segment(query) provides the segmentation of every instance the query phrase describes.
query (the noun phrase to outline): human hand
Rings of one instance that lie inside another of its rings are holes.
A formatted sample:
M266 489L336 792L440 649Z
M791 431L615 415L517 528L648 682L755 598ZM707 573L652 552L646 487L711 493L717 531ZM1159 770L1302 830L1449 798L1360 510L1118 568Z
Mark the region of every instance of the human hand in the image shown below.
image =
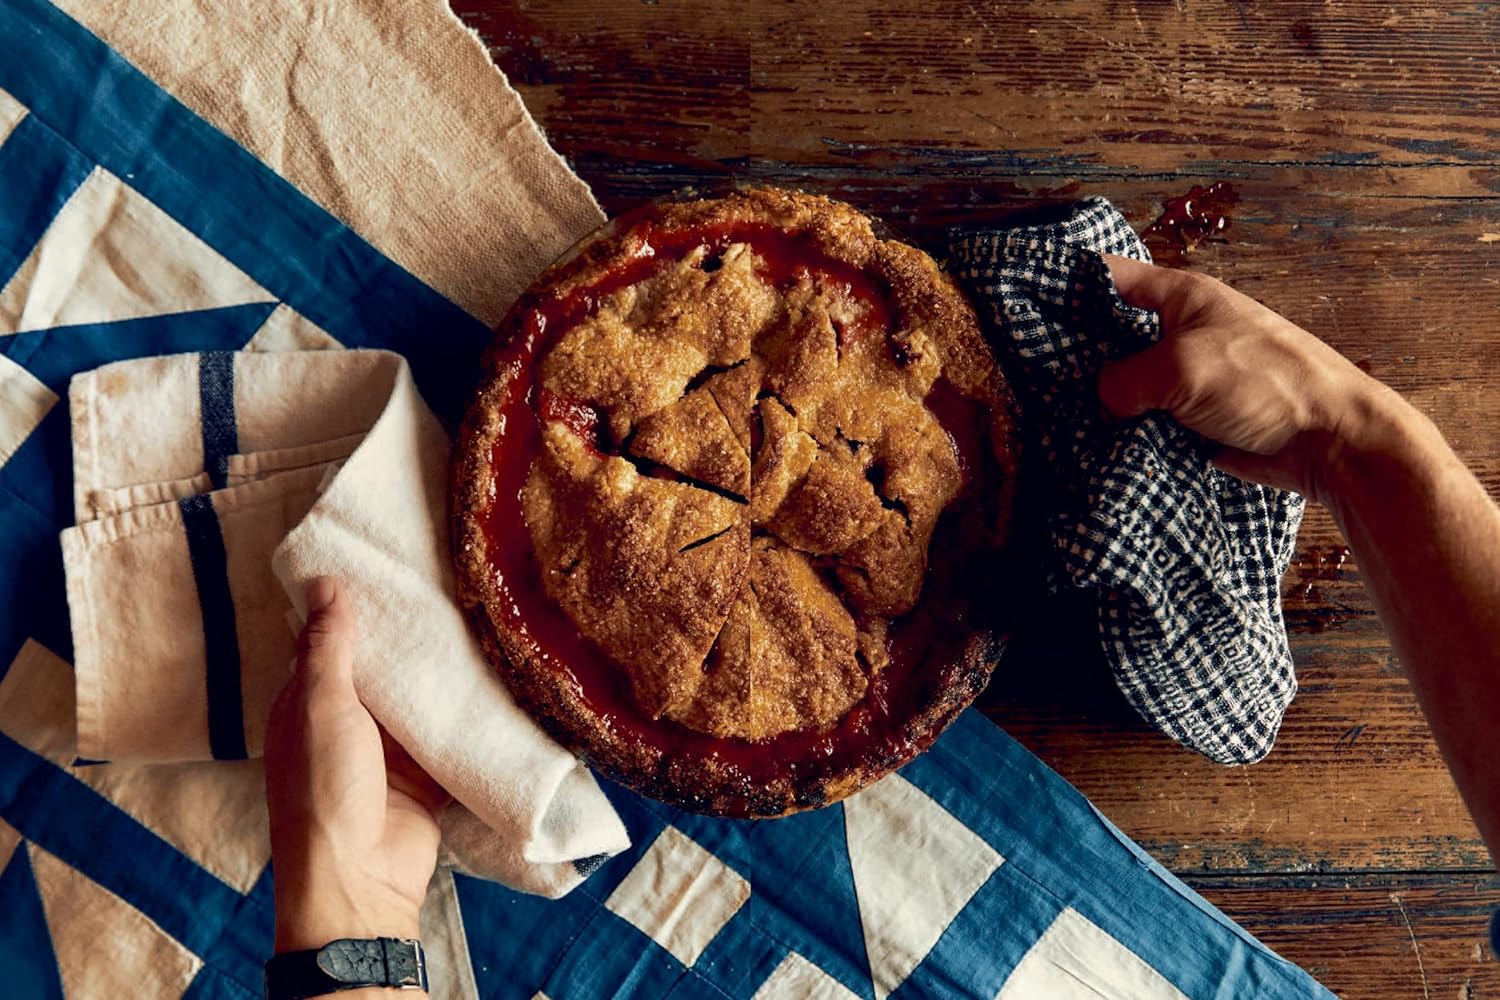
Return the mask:
M275 701L268 724L265 757L275 889L276 953L317 948L337 938L418 937L418 913L436 862L440 831L435 817L449 797L376 723L357 697L352 678L355 641L353 609L333 578L319 577L307 587L308 620L297 642L297 670Z
M1115 416L1128 417L1159 409L1168 411L1182 424L1223 446L1212 462L1231 475L1297 491L1315 499L1328 501L1327 472L1340 450L1365 444L1377 416L1408 408L1397 394L1363 372L1319 339L1263 305L1208 276L1152 266L1123 257L1105 257L1122 299L1134 306L1160 313L1164 337L1155 345L1100 372L1098 388L1101 401Z

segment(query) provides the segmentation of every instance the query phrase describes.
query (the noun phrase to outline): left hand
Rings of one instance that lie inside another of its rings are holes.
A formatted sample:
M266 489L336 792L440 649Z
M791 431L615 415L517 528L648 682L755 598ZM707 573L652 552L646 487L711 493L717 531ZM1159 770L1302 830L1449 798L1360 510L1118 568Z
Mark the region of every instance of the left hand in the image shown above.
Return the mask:
M353 609L333 578L319 577L307 586L308 619L297 644L297 670L273 705L268 726L265 757L274 876L277 953L319 948L335 938L419 937L418 914L436 863L440 834L436 816L449 797L377 724L356 695L351 672L356 645Z

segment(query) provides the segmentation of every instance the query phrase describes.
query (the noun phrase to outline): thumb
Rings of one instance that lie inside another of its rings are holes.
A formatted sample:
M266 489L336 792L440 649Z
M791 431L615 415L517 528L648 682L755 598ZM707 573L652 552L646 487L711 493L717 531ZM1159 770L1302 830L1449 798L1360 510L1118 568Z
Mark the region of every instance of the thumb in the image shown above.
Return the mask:
M1130 258L1111 254L1103 256L1120 297L1128 304L1137 308L1159 312L1176 295L1185 276L1182 272L1160 267Z
M352 685L352 667L355 639L352 609L335 578L320 576L310 581L306 587L307 619L297 641L297 671L308 681L327 679Z
M1118 418L1134 417L1155 409L1170 409L1171 398L1180 382L1180 370L1170 341L1160 341L1143 351L1104 368L1098 375L1097 390L1101 402L1109 413Z

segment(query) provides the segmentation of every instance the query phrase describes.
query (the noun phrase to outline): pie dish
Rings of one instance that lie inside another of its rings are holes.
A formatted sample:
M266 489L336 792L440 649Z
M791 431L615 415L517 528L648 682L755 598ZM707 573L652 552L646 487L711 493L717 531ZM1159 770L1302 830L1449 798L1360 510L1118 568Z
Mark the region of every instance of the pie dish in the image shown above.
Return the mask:
M835 802L917 755L985 686L1004 637L1003 602L994 598L1009 531L1016 470L1015 405L968 305L934 261L912 246L878 236L869 219L845 203L762 187L714 199L652 205L607 224L545 272L511 309L490 349L454 455L452 531L459 597L488 656L516 697L545 729L609 776L671 805L720 815L773 816Z

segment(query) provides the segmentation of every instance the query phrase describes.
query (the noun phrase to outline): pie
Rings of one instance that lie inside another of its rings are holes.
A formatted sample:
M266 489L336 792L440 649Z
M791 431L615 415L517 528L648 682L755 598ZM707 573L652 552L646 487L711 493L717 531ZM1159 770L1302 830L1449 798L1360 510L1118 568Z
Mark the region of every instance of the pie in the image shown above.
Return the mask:
M772 816L834 802L915 756L984 687L1004 637L1001 588L1016 469L1015 409L1010 394L964 298L928 255L876 233L869 219L844 203L784 190L754 188L720 198L649 206L606 225L548 270L512 308L489 352L455 452L452 514L459 596L489 657L517 698L549 732L609 776L675 806L721 815Z

